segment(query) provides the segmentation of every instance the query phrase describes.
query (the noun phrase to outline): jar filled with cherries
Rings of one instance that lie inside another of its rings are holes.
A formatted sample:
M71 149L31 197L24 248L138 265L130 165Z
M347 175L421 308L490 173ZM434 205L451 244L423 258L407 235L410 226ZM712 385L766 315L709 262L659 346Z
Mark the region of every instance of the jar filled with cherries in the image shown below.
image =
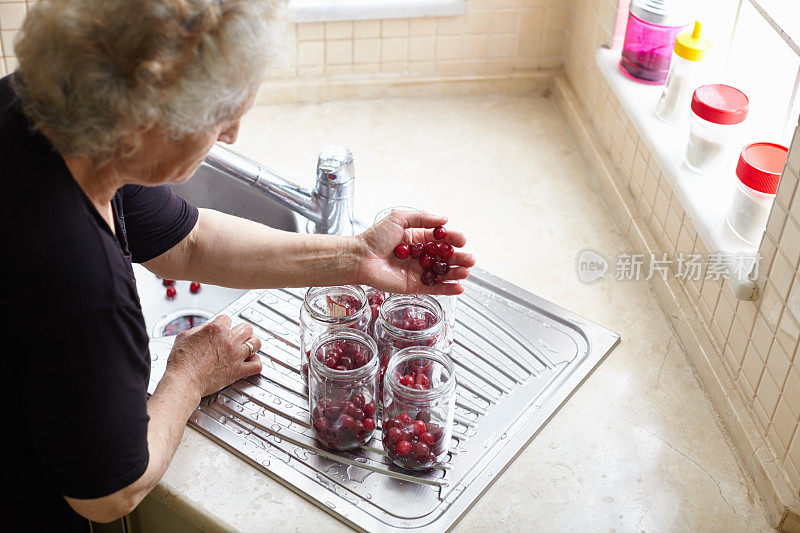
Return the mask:
M402 350L392 357L386 372L383 396L382 441L388 456L396 465L411 470L422 470L445 462L451 440L455 406L456 379L452 360L444 353L431 347L411 347Z
M361 331L346 329L327 331L317 338L311 350L308 387L309 393L310 422L316 437L326 447L336 450L349 450L365 444L371 439L375 425L377 405L378 373L377 348L373 339Z
M428 295L416 295L392 294L382 303L373 331L373 336L377 344L380 361L380 378L382 387L385 372L390 359L395 353L405 348L413 346L424 346L443 349L446 343L445 334L444 315L441 305L432 297Z
M302 375L307 382L308 376L308 361L311 348L316 338L324 332L331 330L346 328L368 332L371 319L371 311L364 289L356 284L345 286L317 287L309 288L300 311L300 332Z

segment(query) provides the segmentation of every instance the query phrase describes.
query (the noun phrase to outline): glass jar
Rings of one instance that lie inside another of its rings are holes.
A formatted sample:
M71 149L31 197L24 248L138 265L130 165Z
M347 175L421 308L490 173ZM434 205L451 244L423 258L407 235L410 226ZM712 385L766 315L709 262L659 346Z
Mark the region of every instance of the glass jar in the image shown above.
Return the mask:
M741 152L736 170L738 180L731 204L726 216L726 223L737 236L749 244L758 245L765 229L788 153L788 148L774 143L754 143L749 145Z
M380 312L380 308L388 295L384 292L368 286L364 286L368 304L370 308L370 320L367 331L370 335L374 329L374 325Z
M743 92L733 87L721 84L711 84L698 87L694 92L691 104L691 121L689 137L686 150L685 162L690 169L696 172L706 174L718 172L730 164L740 146L741 126L747 116L750 101Z
M688 21L684 14L682 0L631 0L620 64L621 69L638 81L654 84L663 84L668 75L673 48L678 34L684 29Z
M433 297L437 300L442 308L444 316L444 344L442 348L445 353L449 354L453 343L456 323L456 311L458 300L458 295L434 295Z
M692 97L695 89L700 85L699 80L704 77L707 68L703 62L711 44L701 37L702 25L696 20L693 32L678 35L674 49L674 54L664 89L656 105L656 115L663 121L669 124L683 124L688 122Z
M365 444L369 441L375 428L375 414L377 409L378 379L378 361L376 344L366 333L356 330L339 329L327 331L318 336L313 345L309 371L309 399L310 423L317 439L326 447L337 450L349 450ZM363 360L362 366L347 365L353 369L339 370L338 362L346 357L354 361Z
M311 347L317 337L324 332L333 329L348 328L367 332L371 317L366 295L364 289L356 285L346 285L348 286L312 287L306 293L299 317L302 367L300 372L306 382L308 377L308 360Z
M392 358L387 369L383 394L382 441L388 456L398 466L411 470L421 470L444 463L451 440L455 407L456 378L452 361L445 353L430 347L410 347L400 351ZM411 382L425 385L421 387L409 387Z
M402 349L413 346L425 346L441 349L445 347L445 332L443 311L439 303L432 297L428 295L417 295L391 294L381 306L379 315L374 327L373 335L378 347L380 366L381 385L387 367L392 356Z

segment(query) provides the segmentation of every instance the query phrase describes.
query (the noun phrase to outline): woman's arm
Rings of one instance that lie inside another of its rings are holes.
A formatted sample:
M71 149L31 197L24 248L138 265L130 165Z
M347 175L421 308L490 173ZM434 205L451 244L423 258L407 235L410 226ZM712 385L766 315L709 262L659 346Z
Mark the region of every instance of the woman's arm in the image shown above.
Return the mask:
M260 347L260 341L252 335L252 328L244 323L230 329L230 319L226 316L221 316L208 323L178 335L167 365L167 370L147 404L147 411L150 418L147 431L147 443L149 455L148 465L143 475L130 485L107 496L93 499L79 499L64 497L68 504L81 516L96 522L110 522L130 513L156 485L164 474L180 442L187 420L199 403L201 397L218 390L237 380L261 371L261 363L257 355L252 356L244 341L250 342L256 352Z
M169 279L187 279L238 288L265 288L365 284L393 292L456 294L462 291L458 281L466 278L475 261L470 254L458 252L449 260L453 268L443 281L452 282L430 287L424 286L420 280L422 271L415 260L400 261L393 258L393 249L401 240L426 242L432 239L431 228L445 224L448 219L421 212L394 212L364 233L353 237L301 234L278 230L250 221L207 209L201 209L197 223L189 235L172 249L144 264L150 271ZM450 231L445 241L458 248L463 247L467 240L458 231Z

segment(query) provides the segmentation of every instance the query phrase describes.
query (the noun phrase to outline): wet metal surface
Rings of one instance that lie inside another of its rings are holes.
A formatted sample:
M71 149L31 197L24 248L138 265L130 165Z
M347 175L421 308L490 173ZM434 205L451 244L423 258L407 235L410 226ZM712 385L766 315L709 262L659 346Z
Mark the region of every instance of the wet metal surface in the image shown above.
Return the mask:
M385 457L377 430L369 444L353 452L331 452L318 445L309 426L307 391L300 375L298 315L305 289L250 291L223 310L235 323L248 322L263 342L260 353L264 366L261 374L241 381L204 400L190 419L190 424L243 459L356 528L373 531L412 529L427 531L444 531L456 522L620 340L616 334L476 268L459 300L455 342L451 353L458 375L456 418L447 464L418 475L396 467ZM151 392L160 378L173 338L151 341L153 361Z

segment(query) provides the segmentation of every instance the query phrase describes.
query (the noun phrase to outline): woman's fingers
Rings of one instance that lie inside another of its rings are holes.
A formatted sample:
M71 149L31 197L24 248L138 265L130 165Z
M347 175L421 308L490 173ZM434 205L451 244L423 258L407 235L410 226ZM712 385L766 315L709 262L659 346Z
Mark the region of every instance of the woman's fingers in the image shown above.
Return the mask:
M253 334L252 326L248 324L244 323L240 323L231 329L232 337L232 342L241 344L248 340Z
M434 228L446 224L448 217L441 216L437 216L427 212L421 211L409 212L411 211L393 211L390 216L405 229L416 228Z
M462 252L457 252L448 260L452 266L461 266L469 268L474 267L476 263L476 259L473 254Z
M242 379L261 372L262 368L262 363L260 358L258 354L256 353L244 360L241 364L239 370L239 375L237 379Z
M448 232L443 241L457 248L465 247L466 241L466 237L462 232L453 230L453 231L448 230ZM423 232L423 239L419 242L428 242L437 241L433 234L433 229L425 229L423 230L419 230Z
M463 280L468 278L470 274L469 268L462 266L457 266L455 267L451 267L447 274L439 278L439 281L458 281Z
M459 295L464 292L464 288L461 284L457 283L441 283L437 282L434 286L430 287L425 287L424 293L434 295Z

